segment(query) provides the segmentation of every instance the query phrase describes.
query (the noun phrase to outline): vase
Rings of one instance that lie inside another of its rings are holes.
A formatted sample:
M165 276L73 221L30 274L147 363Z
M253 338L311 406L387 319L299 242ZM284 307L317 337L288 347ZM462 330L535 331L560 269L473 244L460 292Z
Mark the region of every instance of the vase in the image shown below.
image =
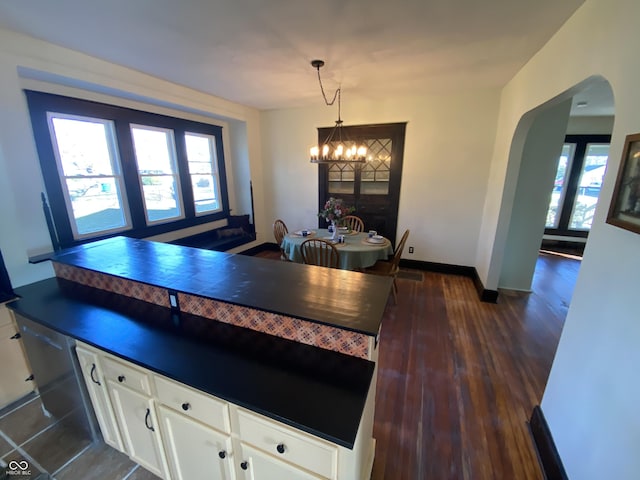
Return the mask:
M335 221L333 219L331 222L331 234L332 232L331 239L335 241L338 235L338 227Z

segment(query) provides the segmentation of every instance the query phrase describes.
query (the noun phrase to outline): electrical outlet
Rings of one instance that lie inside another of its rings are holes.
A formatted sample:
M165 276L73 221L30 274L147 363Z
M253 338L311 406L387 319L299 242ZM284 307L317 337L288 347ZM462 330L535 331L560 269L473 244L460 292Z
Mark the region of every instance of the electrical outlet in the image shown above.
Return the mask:
M179 310L178 300L177 296L177 292L173 290L168 290L169 301L171 309L174 310Z
M411 246L409 248L409 253L412 254L414 253L414 248L415 247Z

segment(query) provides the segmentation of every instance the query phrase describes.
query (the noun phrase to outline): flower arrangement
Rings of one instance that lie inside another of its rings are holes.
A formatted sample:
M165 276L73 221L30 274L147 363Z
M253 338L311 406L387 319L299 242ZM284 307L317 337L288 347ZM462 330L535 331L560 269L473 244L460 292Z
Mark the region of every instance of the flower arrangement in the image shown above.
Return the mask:
M323 218L329 223L333 222L337 222L345 216L355 211L355 208L351 207L347 207L343 204L343 200L330 197L326 202L324 206L318 214L318 216Z

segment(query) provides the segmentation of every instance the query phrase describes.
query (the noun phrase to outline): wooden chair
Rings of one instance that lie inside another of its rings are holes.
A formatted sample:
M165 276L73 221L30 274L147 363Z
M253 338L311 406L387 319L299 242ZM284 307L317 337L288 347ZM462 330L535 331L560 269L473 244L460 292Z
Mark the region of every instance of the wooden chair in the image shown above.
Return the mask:
M289 261L289 260L282 246L283 241L285 236L288 232L288 229L286 225L281 219L277 219L273 225L273 231L276 242L280 248L281 254L281 260Z
M329 241L322 239L315 238L306 240L301 245L301 254L303 259L303 263L307 264L327 267L332 268L339 268L339 253L336 247Z
M364 232L364 223L362 219L356 216L352 215L348 215L343 218L341 224L349 228L349 230L360 232Z
M394 303L397 304L397 289L396 278L399 271L399 265L402 253L409 234L408 228L404 233L394 252L394 254L391 260L382 260L377 262L371 267L365 269L363 272L377 275L393 277L393 284L392 288L394 300Z

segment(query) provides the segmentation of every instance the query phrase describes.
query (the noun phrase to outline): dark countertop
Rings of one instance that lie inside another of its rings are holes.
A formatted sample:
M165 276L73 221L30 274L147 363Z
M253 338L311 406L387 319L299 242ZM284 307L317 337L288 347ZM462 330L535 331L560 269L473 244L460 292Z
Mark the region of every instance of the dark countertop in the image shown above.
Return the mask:
M378 333L392 283L391 278L293 263L186 247L123 237L115 237L83 245L60 252L53 257L54 261L185 293L207 297L225 302L330 325L376 337Z
M353 447L374 370L374 363L354 357L313 347L192 315L173 316L169 309L61 279L53 278L15 289L20 298L7 305L14 311L36 322L148 369L347 448ZM224 256L222 262L234 257Z

